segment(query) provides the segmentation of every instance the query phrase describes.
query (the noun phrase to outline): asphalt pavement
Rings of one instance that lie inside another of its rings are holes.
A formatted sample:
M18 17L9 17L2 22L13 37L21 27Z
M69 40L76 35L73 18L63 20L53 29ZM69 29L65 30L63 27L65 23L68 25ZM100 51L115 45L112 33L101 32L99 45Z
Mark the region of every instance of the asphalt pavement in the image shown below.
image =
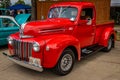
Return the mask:
M107 52L101 52L101 51L96 54L93 55L80 61L81 62L76 61L75 65L71 73L65 76L59 76L55 74L50 70L44 70L43 72L39 72L26 68L25 68L21 66L16 64L17 63L12 62L6 58L6 57L2 55L2 52L8 52L7 46L1 47L0 48L0 80L120 80L120 41L116 41L115 49L114 47L110 52L106 53Z

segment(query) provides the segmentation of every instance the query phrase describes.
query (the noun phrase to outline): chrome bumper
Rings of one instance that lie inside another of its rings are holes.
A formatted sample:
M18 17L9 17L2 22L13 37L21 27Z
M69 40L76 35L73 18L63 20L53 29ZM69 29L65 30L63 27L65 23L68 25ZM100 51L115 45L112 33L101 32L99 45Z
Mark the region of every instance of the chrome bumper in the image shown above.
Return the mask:
M37 67L39 66L35 66L31 64L29 64L29 62L24 61L20 61L13 58L14 57L9 56L5 53L3 53L4 55L8 57L8 59L24 67L35 70L40 72L44 71L43 70L42 66Z

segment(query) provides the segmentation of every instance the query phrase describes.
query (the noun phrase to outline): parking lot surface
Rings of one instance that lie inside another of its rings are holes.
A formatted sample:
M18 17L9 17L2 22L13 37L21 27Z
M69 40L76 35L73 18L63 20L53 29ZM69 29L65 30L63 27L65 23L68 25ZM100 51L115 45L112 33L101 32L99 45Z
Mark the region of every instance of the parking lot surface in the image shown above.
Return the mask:
M29 69L23 67L18 65L13 62L9 61L3 54L2 56L2 52L8 52L8 50L6 46L4 47L0 47L0 80L120 80L120 41L116 41L115 49L114 47L110 52L106 53L107 52L101 52L101 51L96 54L95 54L84 59L79 62L76 61L75 65L71 73L65 76L61 76L55 75L52 71L48 70L44 70L43 72L39 72Z

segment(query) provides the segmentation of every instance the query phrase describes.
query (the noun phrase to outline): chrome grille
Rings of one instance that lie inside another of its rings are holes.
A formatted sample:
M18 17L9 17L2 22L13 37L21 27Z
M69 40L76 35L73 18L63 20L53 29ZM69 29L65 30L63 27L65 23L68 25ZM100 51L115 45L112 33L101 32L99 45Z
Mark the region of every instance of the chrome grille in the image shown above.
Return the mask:
M18 40L13 40L14 48L14 53L17 58L21 60L26 60L27 61L30 55L31 57L32 55L32 43L30 42L26 42Z

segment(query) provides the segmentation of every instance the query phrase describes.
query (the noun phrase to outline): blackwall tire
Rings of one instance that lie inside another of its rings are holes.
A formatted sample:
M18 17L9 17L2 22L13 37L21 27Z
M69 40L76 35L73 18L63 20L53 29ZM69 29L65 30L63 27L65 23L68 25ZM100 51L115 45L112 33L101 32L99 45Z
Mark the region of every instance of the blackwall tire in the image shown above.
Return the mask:
M113 38L111 36L108 41L108 43L107 47L104 48L103 51L107 52L111 51L113 44Z
M68 48L64 50L57 64L54 69L53 69L56 74L59 75L63 76L66 75L71 72L72 69L74 64L75 60L74 52L70 49L69 50Z

